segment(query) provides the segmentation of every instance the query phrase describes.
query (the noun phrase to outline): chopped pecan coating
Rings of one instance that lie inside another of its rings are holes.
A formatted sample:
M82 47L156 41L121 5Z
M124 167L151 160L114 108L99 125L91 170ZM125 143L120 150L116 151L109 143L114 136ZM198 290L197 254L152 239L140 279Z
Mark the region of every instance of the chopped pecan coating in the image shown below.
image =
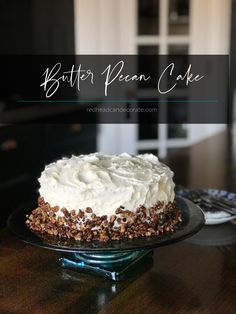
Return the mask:
M75 210L68 211L65 207L60 210L58 206L52 207L41 198L38 198L38 207L32 211L32 213L26 216L26 225L33 231L43 235L47 234L51 236L55 236L61 239L68 239L72 238L78 241L99 241L106 242L112 240L119 240L123 238L133 239L139 237L145 237L158 236L164 233L173 233L181 222L181 212L177 207L175 203L169 203L165 206L163 202L160 202L150 208L146 208L143 206L138 207L135 213L128 210L121 206L116 209L115 213L108 218L107 215L97 216L89 206L84 211L80 209L77 213ZM56 215L59 210L64 215Z

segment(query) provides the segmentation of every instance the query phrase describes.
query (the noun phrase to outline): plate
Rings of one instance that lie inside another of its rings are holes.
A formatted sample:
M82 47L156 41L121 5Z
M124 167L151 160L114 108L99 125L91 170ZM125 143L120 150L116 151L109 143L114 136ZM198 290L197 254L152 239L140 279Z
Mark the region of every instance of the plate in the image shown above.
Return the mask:
M210 211L204 211L205 219L205 224L208 225L213 225L222 224L233 220L236 219L236 216L233 216L226 212L222 211L216 211L218 212ZM215 189L203 189L204 192L212 196L219 197L235 202L235 207L236 205L236 194L234 193L223 190Z
M205 225L215 225L224 223L235 220L236 219L236 215L234 216L233 216L228 213L224 211L206 211L203 209L204 214L205 218ZM220 197L230 201L235 202L235 208L236 206L236 194L234 193L223 190L215 189L200 189L200 191L204 191L203 192L215 197ZM183 189L179 188L178 188L177 194L181 196L186 198L188 189Z
M210 212L212 211L206 211L204 212L205 218L205 224L208 225L213 225L222 224L227 222L232 221L235 219L236 219L236 215L232 215L226 212L222 211Z
M30 213L33 207L32 204L14 211L8 219L8 227L15 235L25 242L32 245L58 251L76 253L97 253L120 252L126 252L136 250L149 249L174 243L184 239L198 232L204 224L204 215L201 209L190 201L181 197L176 197L176 202L182 213L182 221L175 233L167 234L161 236L129 239L124 239L117 241L112 241L104 243L96 241L88 242L83 242L72 240L61 240L56 237L48 236L44 237L38 236L30 231L25 224L25 215Z

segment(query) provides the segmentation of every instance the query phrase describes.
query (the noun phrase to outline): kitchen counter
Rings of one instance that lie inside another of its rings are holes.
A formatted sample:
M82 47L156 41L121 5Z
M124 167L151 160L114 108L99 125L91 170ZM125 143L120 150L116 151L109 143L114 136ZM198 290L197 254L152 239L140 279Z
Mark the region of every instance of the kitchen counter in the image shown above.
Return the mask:
M7 313L107 313L200 313L236 313L236 246L234 242L224 246L219 245L211 246L193 243L191 239L154 250L153 265L147 267L146 271L139 276L122 282L115 282L102 278L83 273L61 268L57 261L60 254L52 251L30 246L20 241L6 229L1 228L0 233L0 313ZM196 145L190 149L184 149L168 160L176 174L177 182L192 187L199 186L229 189L234 193L236 189L235 173L233 172L234 160L234 153L232 141L228 139L227 134L220 134L211 139ZM191 164L197 162L202 171L190 170ZM230 225L231 231L236 233L236 226ZM208 159L211 160L211 165L207 164ZM211 146L210 153L206 148ZM194 158L190 157L194 150ZM189 162L181 162L187 158ZM217 168L222 163L222 169ZM203 150L209 153L202 154ZM179 168L181 163L183 168ZM208 176L212 173L212 177Z
M212 313L235 313L236 309L235 293L236 289L236 245L228 248L200 246L185 242L165 247L159 248L154 251L154 259L153 266L136 279L116 283L102 278L61 268L57 262L59 254L52 251L32 247L23 243L13 236L6 230L1 230L0 235L1 240L0 261L0 309L1 313L106 313Z

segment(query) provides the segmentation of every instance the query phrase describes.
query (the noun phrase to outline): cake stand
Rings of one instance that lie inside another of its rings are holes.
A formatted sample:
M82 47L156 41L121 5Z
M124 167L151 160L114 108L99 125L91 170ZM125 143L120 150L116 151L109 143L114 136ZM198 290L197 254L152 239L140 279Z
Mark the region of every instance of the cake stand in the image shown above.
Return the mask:
M173 233L160 236L141 238L127 239L123 239L119 241L112 241L105 243L96 241L88 242L83 242L72 240L61 240L56 237L43 236L39 236L29 230L25 224L26 214L29 214L34 206L29 204L14 211L10 216L8 220L8 227L14 234L26 243L36 246L61 252L63 255L58 259L62 267L83 271L102 276L107 277L115 281L123 280L138 274L149 267L152 262L152 254L154 248L175 243L188 237L198 232L204 224L204 215L201 209L190 201L181 197L176 197L176 202L182 213L182 221L177 231Z

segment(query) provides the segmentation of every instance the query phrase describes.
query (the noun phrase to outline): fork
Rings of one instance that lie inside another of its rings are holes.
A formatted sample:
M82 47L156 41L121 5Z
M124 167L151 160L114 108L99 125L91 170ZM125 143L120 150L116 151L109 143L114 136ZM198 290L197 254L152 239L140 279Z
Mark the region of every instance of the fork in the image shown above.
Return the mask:
M205 192L200 190L191 190L178 186L176 188L176 192L178 195L178 191L183 191L185 195L185 197L189 199L196 204L200 205L206 208L206 210L223 211L224 211L231 214L231 215L235 215L236 214L236 210L235 203L231 201L229 201L219 197L212 196Z

